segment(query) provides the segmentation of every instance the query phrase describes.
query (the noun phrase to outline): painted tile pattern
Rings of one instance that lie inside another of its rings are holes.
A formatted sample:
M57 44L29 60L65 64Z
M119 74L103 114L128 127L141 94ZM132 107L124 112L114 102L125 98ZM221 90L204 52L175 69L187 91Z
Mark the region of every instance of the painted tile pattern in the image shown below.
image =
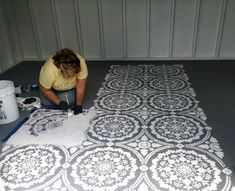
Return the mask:
M206 116L195 97L195 92L191 87L182 65L112 65L101 88L97 94L97 98L94 102L97 111L97 115L91 123L86 135L86 140L83 144L76 147L68 147L56 145L33 145L17 147L6 145L3 149L3 153L0 157L0 174L7 190L14 191L38 190L47 191L92 191L159 191L163 190L170 191L213 191L220 190L229 191L234 189L231 180L231 172L222 161L224 155L216 138L211 136L211 129L206 122ZM46 130L45 119L51 114L39 109L37 115L45 115L36 123L32 123L32 136ZM63 121L63 115L58 114ZM58 122L58 117L56 117L56 125Z

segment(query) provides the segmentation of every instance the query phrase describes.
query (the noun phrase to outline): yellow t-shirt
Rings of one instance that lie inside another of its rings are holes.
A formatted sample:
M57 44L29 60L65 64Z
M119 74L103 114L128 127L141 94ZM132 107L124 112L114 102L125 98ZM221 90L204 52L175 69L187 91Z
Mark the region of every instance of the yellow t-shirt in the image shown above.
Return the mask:
M65 79L61 73L60 69L55 66L54 61L52 57L48 59L41 69L39 79L39 83L44 87L48 89L50 89L52 88L59 91L68 90L74 88L75 88L77 79L84 79L88 76L88 72L86 64L84 58L79 55L77 55L80 61L80 68L81 68L80 72L76 74L73 78L67 79Z

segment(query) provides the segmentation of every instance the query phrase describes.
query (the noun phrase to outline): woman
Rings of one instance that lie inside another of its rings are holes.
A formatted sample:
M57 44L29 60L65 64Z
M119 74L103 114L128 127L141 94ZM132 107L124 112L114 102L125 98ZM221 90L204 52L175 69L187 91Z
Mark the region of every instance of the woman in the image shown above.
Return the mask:
M87 80L88 72L86 64L84 59L80 55L76 54L70 49L63 49L58 51L54 56L48 59L41 69L40 74L39 81L39 85L41 101L42 105L48 108L56 109L60 109L65 111L70 108L74 110L74 115L78 114L82 112L82 103L84 98Z

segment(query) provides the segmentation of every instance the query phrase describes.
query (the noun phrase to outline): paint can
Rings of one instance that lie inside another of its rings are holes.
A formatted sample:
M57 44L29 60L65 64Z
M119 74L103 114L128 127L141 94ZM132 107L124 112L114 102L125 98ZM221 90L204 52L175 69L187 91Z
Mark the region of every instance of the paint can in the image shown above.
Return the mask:
M14 83L12 81L4 80L0 80L0 124L4 124L12 122L19 118L19 111L18 109L16 100Z

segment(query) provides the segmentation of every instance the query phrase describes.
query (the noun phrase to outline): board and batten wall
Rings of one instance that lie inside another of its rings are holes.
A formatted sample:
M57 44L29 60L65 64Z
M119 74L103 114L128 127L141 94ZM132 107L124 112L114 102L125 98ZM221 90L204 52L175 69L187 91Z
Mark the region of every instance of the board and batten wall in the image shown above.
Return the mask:
M235 0L0 0L1 5L0 14L0 22L1 26L0 33L0 64L1 72L22 61L27 60L45 60L57 50L65 47L70 48L78 52L88 60L132 60L193 59L235 59Z

